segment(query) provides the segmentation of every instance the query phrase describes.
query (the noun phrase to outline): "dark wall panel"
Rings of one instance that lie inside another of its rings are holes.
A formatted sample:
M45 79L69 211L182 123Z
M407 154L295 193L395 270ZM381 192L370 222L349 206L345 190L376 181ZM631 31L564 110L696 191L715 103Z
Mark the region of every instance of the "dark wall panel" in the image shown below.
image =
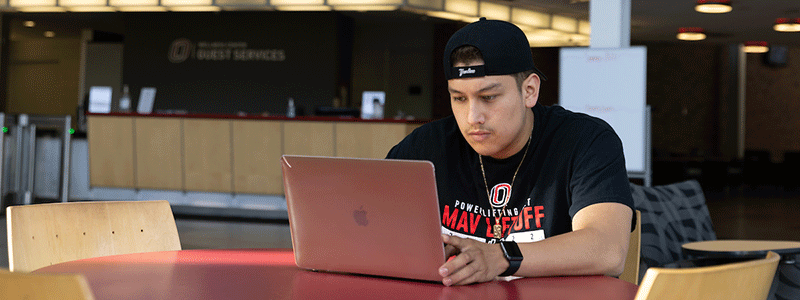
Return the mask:
M217 13L126 14L124 18L126 30L125 35L123 81L131 87L134 99L138 99L139 88L149 86L157 88L154 110L183 110L201 113L259 113L284 114L288 97L292 97L299 106L309 111L320 105L327 105L335 95L339 72L340 53L337 33L341 17L331 13L301 12L294 13L278 12L223 12Z
M719 46L700 44L673 43L669 44L647 44L647 104L651 106L652 116L652 144L654 157L665 156L691 156L712 157L718 155L719 151L717 130L718 120L717 112L719 106L718 97L719 73Z

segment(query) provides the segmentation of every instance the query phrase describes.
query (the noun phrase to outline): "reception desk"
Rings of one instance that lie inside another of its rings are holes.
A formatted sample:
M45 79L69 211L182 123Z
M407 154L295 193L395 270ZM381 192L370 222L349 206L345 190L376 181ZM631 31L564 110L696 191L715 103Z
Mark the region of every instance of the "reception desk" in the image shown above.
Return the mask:
M88 114L87 119L87 135L89 147L90 186L99 187L278 195L284 193L279 158L283 154L371 158L383 158L392 147L424 122L399 120L369 120L328 117L300 117L296 118L216 115L163 115L113 114Z

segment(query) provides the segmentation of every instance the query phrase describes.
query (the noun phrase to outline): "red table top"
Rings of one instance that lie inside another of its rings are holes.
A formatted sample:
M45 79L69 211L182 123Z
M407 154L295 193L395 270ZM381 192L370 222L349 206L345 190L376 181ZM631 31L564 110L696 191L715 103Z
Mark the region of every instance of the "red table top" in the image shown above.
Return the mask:
M295 265L293 254L290 249L232 249L228 250L186 250L130 254L93 258L62 263L38 269L35 273L80 273L85 275L96 299L338 299L567 299L634 299L638 286L615 278L604 276L587 276L532 278L525 278L509 281L498 281L464 286L446 287L441 284L367 276L314 272L301 269Z

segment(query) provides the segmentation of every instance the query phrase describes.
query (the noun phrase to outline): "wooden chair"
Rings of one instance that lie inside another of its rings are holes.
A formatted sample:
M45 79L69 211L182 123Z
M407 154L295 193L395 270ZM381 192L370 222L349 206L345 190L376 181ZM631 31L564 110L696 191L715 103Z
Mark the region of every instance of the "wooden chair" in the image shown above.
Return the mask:
M630 235L629 246L623 272L618 278L634 284L638 284L639 276L639 269L641 241L641 213L639 210L635 210L636 218L636 224L634 229Z
M87 282L83 275L77 274L35 274L19 272L9 272L4 270L0 270L0 299L50 300L54 299L73 300L93 300L94 298Z
M100 256L144 252L180 250L181 246L175 221L168 201L96 201L42 204L7 207L6 217L7 221L9 266L12 271L27 272L56 263Z
M713 266L671 269L663 268L649 268L646 272L636 296L635 300L670 299L690 300L695 299L756 300L767 299L776 271L780 256L774 252L769 251L765 258L748 261Z

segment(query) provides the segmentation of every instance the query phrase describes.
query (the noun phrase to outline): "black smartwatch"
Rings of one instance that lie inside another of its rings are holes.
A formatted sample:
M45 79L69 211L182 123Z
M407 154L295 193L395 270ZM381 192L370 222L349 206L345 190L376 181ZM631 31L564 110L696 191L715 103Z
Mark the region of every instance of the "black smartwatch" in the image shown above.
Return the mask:
M501 241L500 244L502 250L505 257L509 261L509 266L506 271L498 276L508 276L512 275L517 272L521 265L522 259L523 261L523 256L516 242L512 241Z

